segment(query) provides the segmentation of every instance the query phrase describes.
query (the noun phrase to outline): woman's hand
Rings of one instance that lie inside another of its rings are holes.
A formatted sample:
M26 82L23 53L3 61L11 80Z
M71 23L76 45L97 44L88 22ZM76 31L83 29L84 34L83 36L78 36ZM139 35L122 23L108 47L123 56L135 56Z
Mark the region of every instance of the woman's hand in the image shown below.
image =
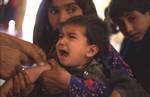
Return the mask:
M43 72L41 76L42 79L42 83L46 93L50 94L48 95L56 94L60 92L68 89L69 87L69 83L71 75L63 68L59 66L59 64L53 59L49 61L50 64L52 68L53 69Z

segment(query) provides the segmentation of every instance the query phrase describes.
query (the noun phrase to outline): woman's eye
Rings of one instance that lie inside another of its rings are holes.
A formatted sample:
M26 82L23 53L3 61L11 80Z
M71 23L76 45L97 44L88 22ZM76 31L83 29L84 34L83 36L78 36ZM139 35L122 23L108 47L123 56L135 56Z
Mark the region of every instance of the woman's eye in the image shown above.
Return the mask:
M56 15L58 12L58 10L56 9L50 8L49 11L52 15Z
M69 7L66 9L68 13L73 13L77 11L78 9L78 7L74 6L70 6L72 7Z

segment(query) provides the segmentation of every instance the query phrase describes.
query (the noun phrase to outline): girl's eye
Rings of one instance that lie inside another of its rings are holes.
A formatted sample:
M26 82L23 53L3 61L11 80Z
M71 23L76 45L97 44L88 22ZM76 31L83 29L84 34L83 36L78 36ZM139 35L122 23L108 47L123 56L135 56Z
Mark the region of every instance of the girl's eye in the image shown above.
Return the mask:
M69 38L74 39L76 39L76 36L72 35L70 35Z
M63 34L59 34L58 38L60 39L63 38Z
M56 15L59 11L55 8L50 8L49 11L52 15Z

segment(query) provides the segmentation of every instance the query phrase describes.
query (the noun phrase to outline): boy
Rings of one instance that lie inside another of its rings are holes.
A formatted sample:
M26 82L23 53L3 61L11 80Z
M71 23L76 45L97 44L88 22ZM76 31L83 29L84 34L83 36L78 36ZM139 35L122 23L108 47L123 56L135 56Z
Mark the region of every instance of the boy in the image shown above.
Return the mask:
M149 45L150 39L150 1L148 0L112 0L109 6L109 16L115 25L117 25L122 33L124 34L125 38L121 46L121 48L120 52L124 59L130 66L133 71L133 75L134 74L136 79L141 83L146 90L150 93L150 78L147 78L146 75L149 74L150 74L150 43Z

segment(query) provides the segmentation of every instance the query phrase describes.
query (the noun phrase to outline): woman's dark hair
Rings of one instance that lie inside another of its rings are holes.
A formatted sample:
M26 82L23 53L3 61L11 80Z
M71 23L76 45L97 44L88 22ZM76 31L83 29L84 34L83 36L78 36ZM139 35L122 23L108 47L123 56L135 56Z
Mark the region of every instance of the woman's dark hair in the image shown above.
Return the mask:
M54 46L55 40L56 38L58 33L55 33L52 29L51 25L48 20L48 12L49 4L53 3L52 2L52 0L43 0L41 4L40 5L39 9L37 13L35 25L34 29L33 38L33 43L34 43L45 51L45 52L47 55L49 50L52 46L53 44ZM79 6L82 10L84 15L97 15L96 9L92 0L75 0Z
M113 23L113 22L109 17L109 6L105 8L104 13L105 17L104 21L106 22L111 33L114 34L118 33L120 31L116 28L117 26L117 25Z
M101 57L102 58L103 53L104 55L104 51L106 55L107 53L105 52L107 52L109 45L109 32L106 22L102 21L102 19L101 19L97 16L75 16L77 17L73 17L69 19L63 23L61 25L60 29L66 25L78 25L86 28L86 29L85 33L84 33L87 38L89 44L93 44L97 45L100 49L100 52L94 57L99 58Z
M116 22L118 17L124 14L124 12L129 12L135 10L136 10L142 13L149 12L150 12L150 0L112 0L109 5L109 11L108 9L109 15L109 16L115 24L115 22Z

